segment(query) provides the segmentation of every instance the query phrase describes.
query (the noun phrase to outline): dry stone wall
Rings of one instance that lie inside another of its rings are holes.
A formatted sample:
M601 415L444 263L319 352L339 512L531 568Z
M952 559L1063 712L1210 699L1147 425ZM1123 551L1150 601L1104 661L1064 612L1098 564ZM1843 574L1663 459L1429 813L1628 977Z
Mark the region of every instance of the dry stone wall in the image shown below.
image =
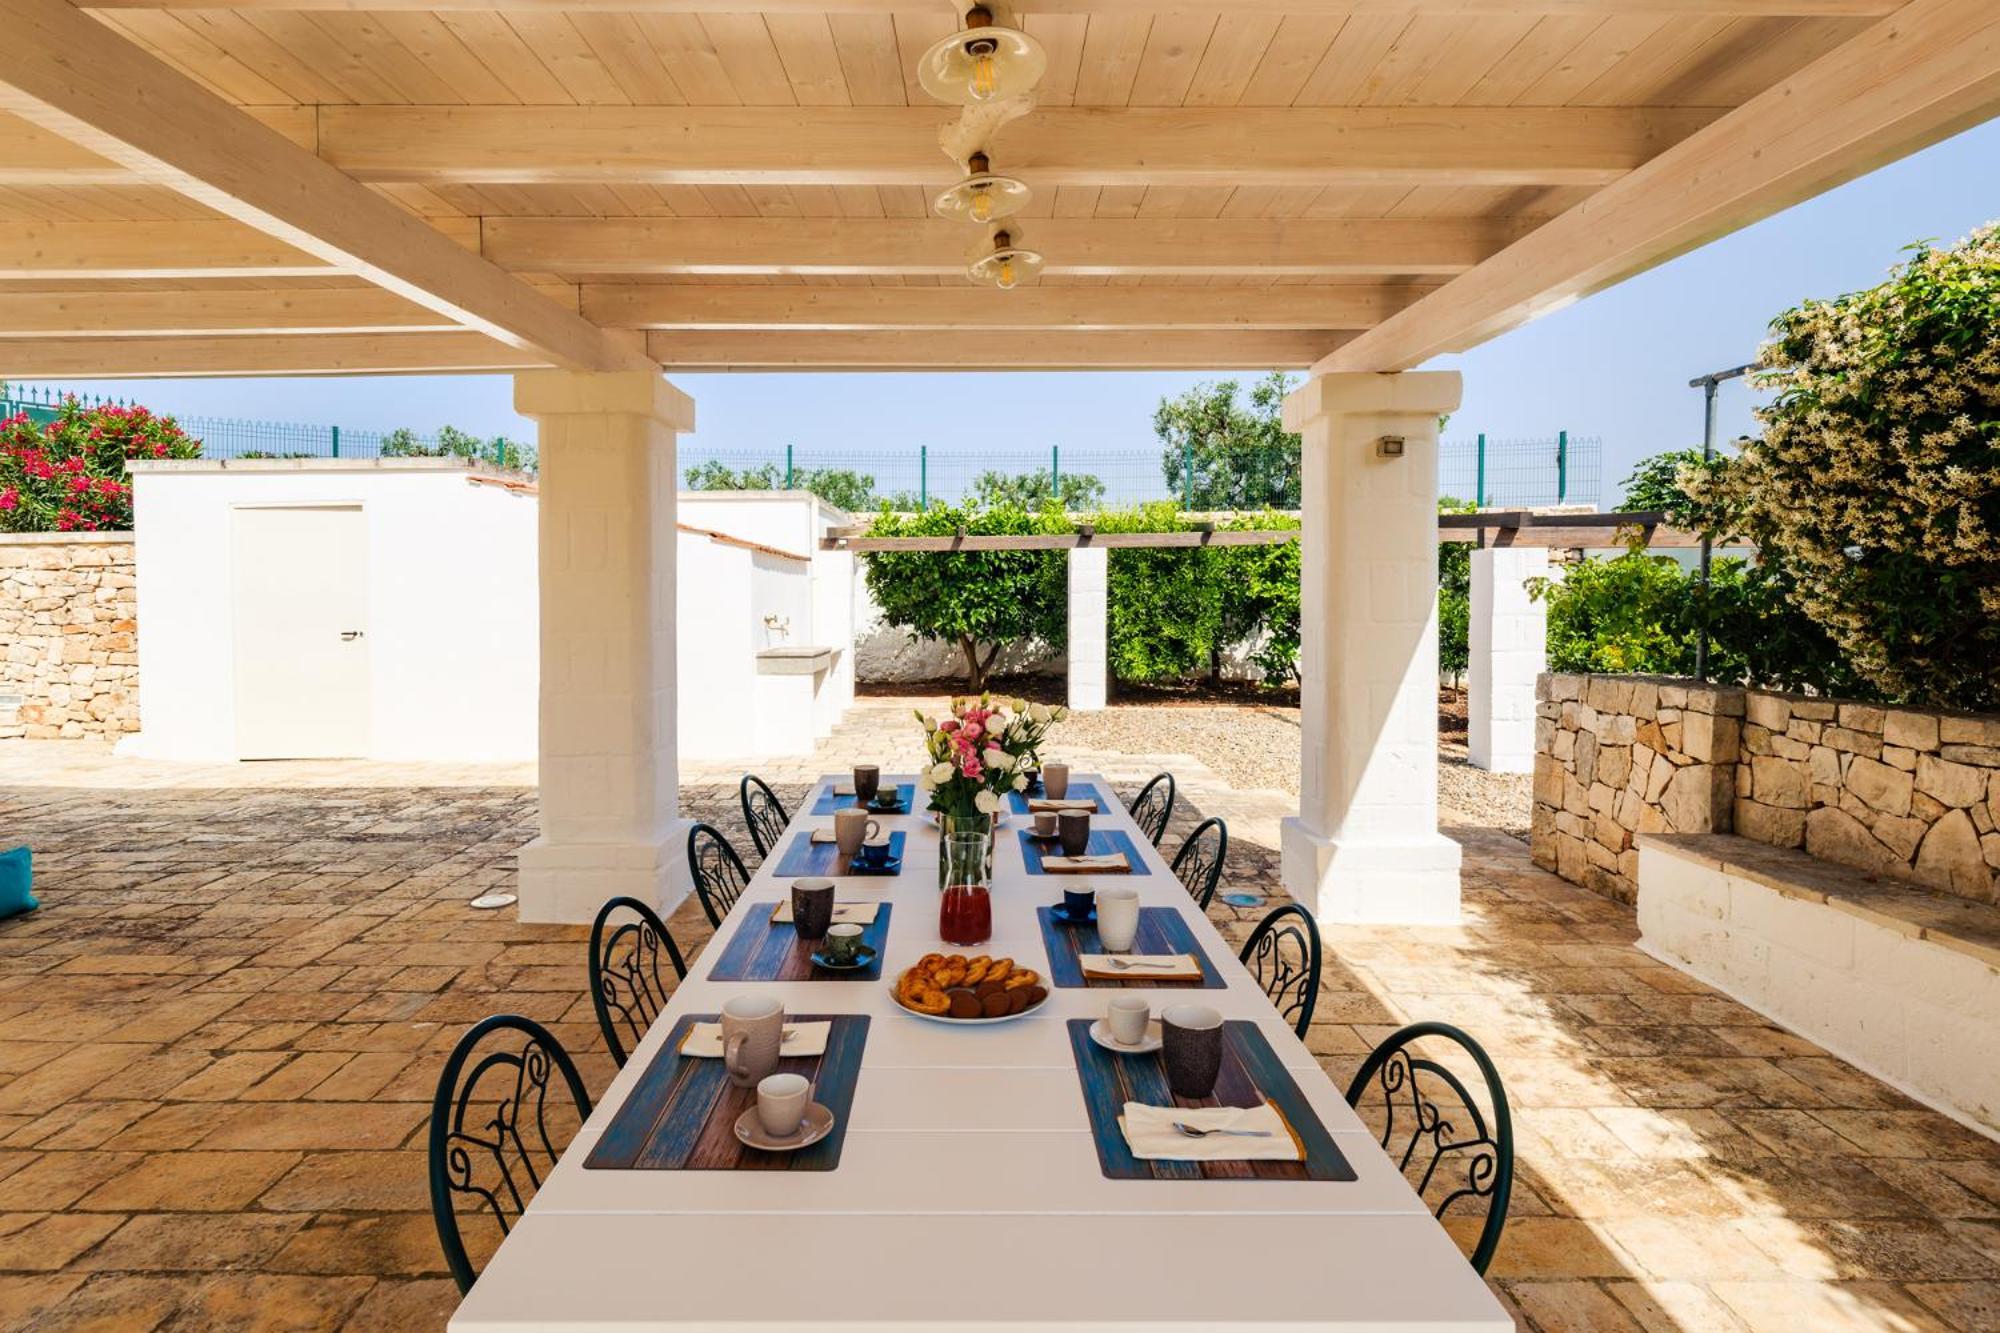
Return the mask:
M1910 710L1658 678L1545 674L1538 682L1533 853L1537 862L1570 880L1629 903L1636 897L1635 833L1730 833L1979 901L2000 903L2000 718Z
M134 550L131 534L51 534L0 534L0 738L73 739L116 736L139 729Z

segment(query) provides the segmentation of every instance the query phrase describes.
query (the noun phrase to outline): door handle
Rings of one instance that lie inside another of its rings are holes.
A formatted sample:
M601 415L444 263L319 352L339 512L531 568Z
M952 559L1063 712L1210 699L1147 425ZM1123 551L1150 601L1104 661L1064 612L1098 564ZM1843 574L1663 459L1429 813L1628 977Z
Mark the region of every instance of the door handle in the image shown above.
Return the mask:
M349 630L341 632L340 636L343 642L350 642L362 637L364 632L359 630Z

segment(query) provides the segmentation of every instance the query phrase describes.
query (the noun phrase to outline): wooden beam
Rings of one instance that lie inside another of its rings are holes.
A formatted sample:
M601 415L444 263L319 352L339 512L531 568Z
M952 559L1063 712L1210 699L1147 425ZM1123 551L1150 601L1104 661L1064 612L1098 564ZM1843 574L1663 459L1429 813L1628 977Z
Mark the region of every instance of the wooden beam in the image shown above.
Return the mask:
M127 290L15 293L0 290L0 338L133 338L215 334L245 336L316 333L320 334L454 331L458 327L435 313L376 288L346 290L307 289L268 291L214 290L131 291Z
M1471 17L1483 16L1514 17L1538 15L1602 18L1626 16L1781 17L1873 17L1893 12L1903 0L1221 0L1208 6L1211 11L1226 8L1232 13L1273 13L1325 16L1373 15ZM92 0L91 9L227 9L261 11L571 11L575 12L849 14L887 16L922 9L907 0ZM1150 15L1160 10L1161 0L1015 0L1008 6L1014 13Z
M736 285L589 284L581 288L581 312L605 327L685 330L774 329L840 331L875 329L1096 330L1152 328L1208 329L1364 329L1437 288L1432 284L1376 283L1333 286L1152 287L1026 287L1007 292L967 284L926 288L818 288Z
M1312 185L1383 183L1474 185L1604 185L1714 120L1721 110L1700 108L1192 107L1188 108L1043 108L1011 123L996 150L998 164L1036 185ZM939 146L940 108L934 107L327 106L319 108L319 152L359 181L439 184L515 183L937 185L957 177Z
M1178 330L1064 333L1052 332L975 333L930 331L800 332L758 330L725 332L654 332L646 335L647 350L664 368L690 370L936 370L1189 369L1206 370L1295 368L1309 364L1348 335L1335 331L1266 331L1190 332Z
M0 279L140 279L328 277L337 273L322 260L231 220L191 220L150 222L0 222Z
M482 251L491 261L517 271L591 275L648 274L962 274L979 237L963 224L941 219L716 218L582 219L488 217L482 223ZM1050 273L1087 275L1168 274L1261 276L1333 274L1377 275L1450 274L1467 270L1527 231L1540 219L1360 220L1107 220L1037 219L1017 226L1017 239L1045 253Z
M63 0L0 0L0 110L12 112L138 174L145 183L166 186L264 234L515 347L567 366L588 369L637 369L647 364L632 348L514 279L225 101Z
M125 166L79 147L67 139L19 116L0 113L0 187L73 187L97 185L135 185L141 179ZM316 145L316 109L308 106L243 107L244 112L309 151Z
M1916 0L1910 4L1451 283L1329 356L1314 371L1387 371L1412 368L1441 353L1461 350L2000 113L2000 5L1993 0Z
M268 337L264 338L186 336L130 339L111 338L0 340L0 378L136 378L506 371L547 366L547 361L479 334L458 332Z
M933 537L893 537L889 538L829 536L821 539L821 549L862 553L888 551L912 551L933 552L1019 550L1065 550L1083 546L1111 549L1230 547L1281 544L1298 540L1302 532L1298 528L1206 531L976 535Z

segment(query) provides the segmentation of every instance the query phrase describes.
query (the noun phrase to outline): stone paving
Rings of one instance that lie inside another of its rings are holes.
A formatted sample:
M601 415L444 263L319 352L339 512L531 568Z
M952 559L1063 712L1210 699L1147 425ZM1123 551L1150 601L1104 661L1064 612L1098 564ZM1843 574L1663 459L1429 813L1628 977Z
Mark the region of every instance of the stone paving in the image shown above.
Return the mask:
M0 834L35 845L44 910L0 930L0 1329L439 1329L454 1303L426 1210L422 1130L442 1052L478 1016L509 1009L550 1022L598 1090L611 1074L584 995L584 932L468 910L468 899L510 882L515 851L534 833L535 802L526 771L327 764L163 765L114 760L88 742L0 744ZM1516 1204L1491 1276L1525 1327L1543 1330L1989 1330L2000 1326L2000 1148L1637 952L1631 911L1533 868L1523 842L1488 827L1453 826L1466 850L1464 926L1453 928L1328 928L1329 967L1310 1044L1341 1083L1372 1043L1412 1017L1460 1023L1489 1047L1505 1076L1519 1132ZM1158 767L1175 770L1183 790L1170 845L1202 814L1223 813L1232 825L1229 889L1276 894L1275 819L1291 806L1284 794L1231 791L1192 757L1104 751L1067 754L1129 790ZM812 775L860 760L911 763L915 744L904 708L870 700L811 760L758 766L791 799ZM742 838L731 769L685 773L684 805ZM687 908L672 923L693 948L707 935ZM1224 925L1240 935L1256 911Z

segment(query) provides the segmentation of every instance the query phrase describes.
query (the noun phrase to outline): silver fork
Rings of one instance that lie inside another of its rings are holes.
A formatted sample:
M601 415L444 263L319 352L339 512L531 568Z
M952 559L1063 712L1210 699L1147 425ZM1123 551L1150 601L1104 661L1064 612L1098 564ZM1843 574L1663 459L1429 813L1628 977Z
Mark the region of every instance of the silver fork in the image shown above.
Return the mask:
M1171 1122L1173 1129L1183 1136L1198 1139L1217 1135L1239 1137L1273 1137L1270 1131L1250 1131L1222 1128L1197 1128L1182 1122Z
M1181 965L1177 962L1157 961L1134 961L1108 955L1105 963L1114 970L1149 969L1180 970Z

